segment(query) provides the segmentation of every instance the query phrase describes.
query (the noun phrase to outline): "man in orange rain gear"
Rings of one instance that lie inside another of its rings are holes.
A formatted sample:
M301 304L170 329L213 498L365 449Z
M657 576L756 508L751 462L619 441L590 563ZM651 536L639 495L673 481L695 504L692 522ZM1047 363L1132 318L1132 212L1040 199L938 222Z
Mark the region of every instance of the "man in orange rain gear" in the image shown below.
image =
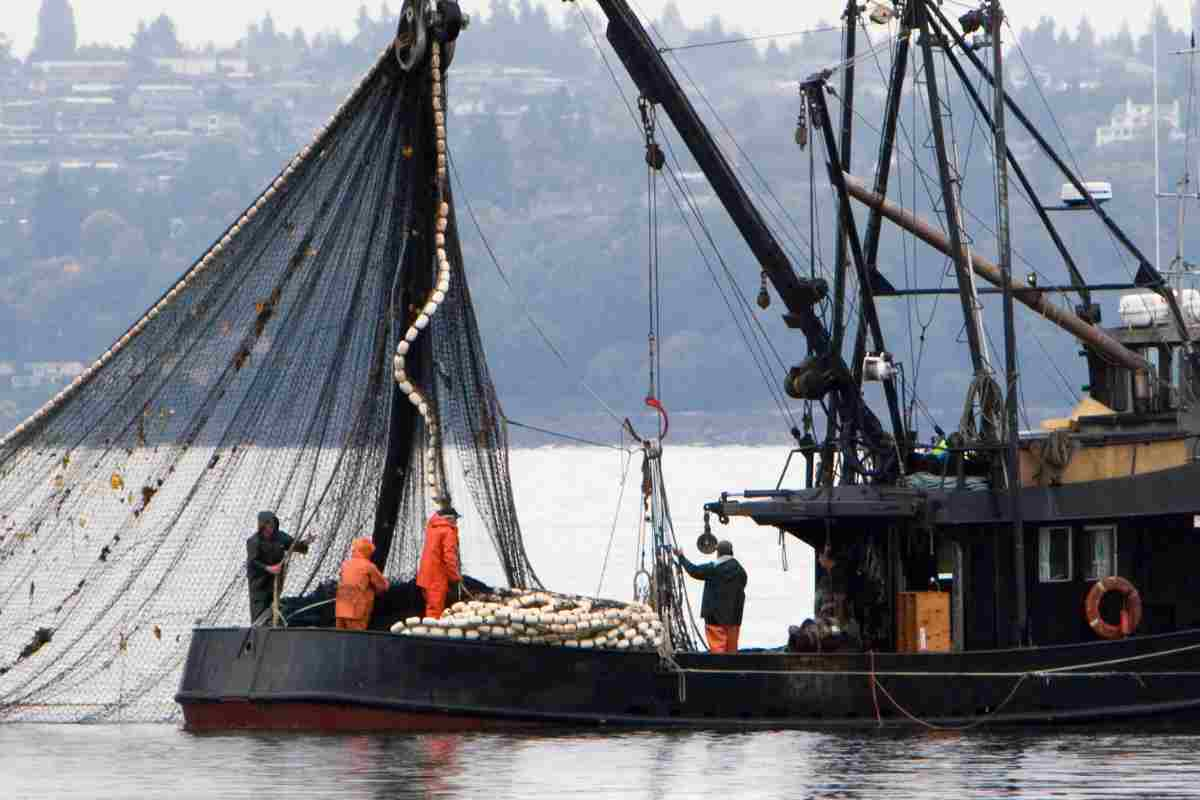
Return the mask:
M335 615L337 629L365 630L368 626L376 595L384 593L390 584L371 560L375 547L369 539L359 538L352 541L352 557L343 562L336 596Z
M423 592L426 604L425 617L440 618L446 606L447 596L452 585L461 583L462 578L459 563L459 541L457 524L458 514L448 503L430 518L425 531L425 539L416 582Z

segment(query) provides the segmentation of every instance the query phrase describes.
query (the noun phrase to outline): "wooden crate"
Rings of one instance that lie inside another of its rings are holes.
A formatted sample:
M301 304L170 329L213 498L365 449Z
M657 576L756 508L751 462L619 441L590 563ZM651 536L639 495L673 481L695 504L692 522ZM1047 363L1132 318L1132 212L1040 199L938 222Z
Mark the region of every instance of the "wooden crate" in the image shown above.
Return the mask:
M925 652L949 652L952 648L950 617L950 592L900 592L897 596L896 612L897 652L920 652L920 630L925 629Z

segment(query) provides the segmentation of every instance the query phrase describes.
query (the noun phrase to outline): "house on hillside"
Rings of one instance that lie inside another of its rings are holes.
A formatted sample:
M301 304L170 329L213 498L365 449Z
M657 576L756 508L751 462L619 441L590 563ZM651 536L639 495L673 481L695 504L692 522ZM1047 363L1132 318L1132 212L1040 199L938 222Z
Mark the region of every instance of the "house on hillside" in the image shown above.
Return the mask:
M180 57L157 57L152 60L156 67L173 75L186 78L204 78L219 77L230 74L250 72L249 62L244 58L215 55L203 55L193 54Z
M131 73L131 62L123 60L114 61L34 61L30 66L30 92L38 93L56 92L80 83L94 82L120 84L125 82Z
M1153 134L1152 128L1153 104L1135 104L1128 96L1125 101L1114 108L1108 125L1097 127L1095 134L1096 147L1103 147L1110 144L1130 142L1151 138ZM1169 104L1161 104L1159 110L1159 122L1169 128L1169 139L1174 140L1184 137L1180 126L1181 116L1180 103L1177 99Z

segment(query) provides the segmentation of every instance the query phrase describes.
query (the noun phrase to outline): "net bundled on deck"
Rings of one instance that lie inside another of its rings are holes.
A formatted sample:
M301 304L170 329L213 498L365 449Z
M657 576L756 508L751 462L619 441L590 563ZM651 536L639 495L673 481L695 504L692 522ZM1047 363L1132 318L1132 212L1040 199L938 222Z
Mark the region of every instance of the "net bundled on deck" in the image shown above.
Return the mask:
M431 244L437 208L437 140L430 66L403 72L389 48L317 136L192 268L79 379L0 442L0 720L161 720L178 714L172 699L193 624L246 624L245 543L258 509L274 509L288 533L314 541L309 555L291 560L284 591L296 595L335 575L353 536L371 535L390 542L389 575L411 579L432 499L426 485L426 422L395 388L392 356L438 274ZM472 310L451 210L444 235L453 279L441 307L412 349L410 377L429 400L453 462L472 465L467 482L511 584L535 584L521 541L508 480L506 442Z

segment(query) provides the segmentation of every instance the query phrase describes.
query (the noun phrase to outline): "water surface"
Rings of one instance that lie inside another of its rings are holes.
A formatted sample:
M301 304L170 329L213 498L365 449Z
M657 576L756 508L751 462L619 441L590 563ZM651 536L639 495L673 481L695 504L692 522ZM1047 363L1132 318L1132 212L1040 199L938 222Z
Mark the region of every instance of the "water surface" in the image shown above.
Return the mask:
M1200 797L1200 728L1017 731L983 728L966 733L902 732L607 733L559 731L542 735L192 735L171 724L52 725L0 724L0 800L11 798L256 798L515 798L889 798ZM640 476L636 459L627 472L620 452L582 448L545 448L513 452L514 488L529 557L550 588L628 598L641 556L638 546ZM787 625L812 614L812 552L793 543L788 546L786 572L777 532L742 519L714 531L732 540L751 577L742 640L748 646L777 646L785 642ZM786 448L678 447L667 450L664 463L677 530L691 555L702 523L701 503L718 498L721 491L773 487L786 457ZM469 516L464 522L463 555L470 573L494 578L498 568L480 524ZM693 603L698 602L700 583L691 582Z
M316 798L626 798L921 798L1179 798L1200 796L1200 729L1081 728L1065 732L979 730L961 734L919 732L635 733L559 733L551 735L193 735L166 724L83 726L21 724L0 727L0 796L11 798Z

